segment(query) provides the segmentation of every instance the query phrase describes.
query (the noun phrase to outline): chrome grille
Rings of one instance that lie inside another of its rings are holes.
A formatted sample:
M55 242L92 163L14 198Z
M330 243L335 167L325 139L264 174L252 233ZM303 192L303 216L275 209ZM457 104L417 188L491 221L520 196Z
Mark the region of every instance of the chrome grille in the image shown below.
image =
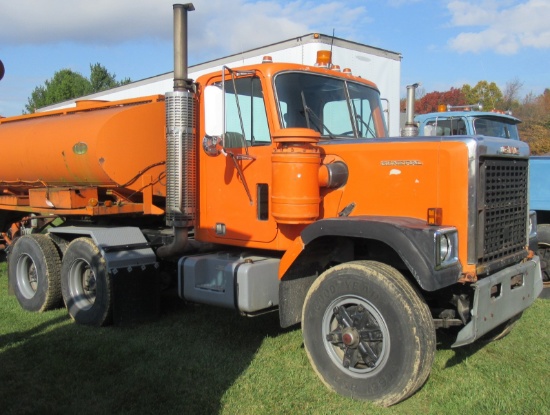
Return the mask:
M478 236L477 241L478 263L482 268L491 268L504 266L527 255L526 247L527 243L528 197L528 160L507 159L482 159L480 167L480 188L478 204Z

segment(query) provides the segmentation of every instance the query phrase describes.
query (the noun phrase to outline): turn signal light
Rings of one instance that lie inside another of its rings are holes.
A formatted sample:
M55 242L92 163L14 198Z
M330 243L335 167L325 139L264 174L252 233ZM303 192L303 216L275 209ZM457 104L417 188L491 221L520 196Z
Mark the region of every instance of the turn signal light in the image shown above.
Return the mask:
M427 224L430 225L435 225L439 226L443 224L442 217L442 209L440 208L428 208L427 215Z

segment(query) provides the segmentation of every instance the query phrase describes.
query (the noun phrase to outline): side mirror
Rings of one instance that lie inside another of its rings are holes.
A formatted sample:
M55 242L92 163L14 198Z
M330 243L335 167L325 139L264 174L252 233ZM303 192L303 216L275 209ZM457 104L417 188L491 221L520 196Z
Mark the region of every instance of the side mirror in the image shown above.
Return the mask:
M221 137L224 132L224 105L223 101L224 95L221 86L217 85L210 85L205 88L204 93L205 117L205 135L212 137Z
M1 60L0 61L0 80L2 79L5 73L5 68Z

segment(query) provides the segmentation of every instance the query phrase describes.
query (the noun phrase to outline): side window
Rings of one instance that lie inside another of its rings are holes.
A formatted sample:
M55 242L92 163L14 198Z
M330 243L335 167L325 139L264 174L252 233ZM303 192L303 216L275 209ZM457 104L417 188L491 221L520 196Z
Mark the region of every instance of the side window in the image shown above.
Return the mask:
M465 122L463 118L438 118L438 119L427 121L425 129L424 134L430 136L448 136L463 135L467 134L466 126Z
M244 147L244 139L247 145L265 145L271 142L266 113L265 104L261 87L261 82L257 77L249 78L227 79L225 83L226 138L226 148Z

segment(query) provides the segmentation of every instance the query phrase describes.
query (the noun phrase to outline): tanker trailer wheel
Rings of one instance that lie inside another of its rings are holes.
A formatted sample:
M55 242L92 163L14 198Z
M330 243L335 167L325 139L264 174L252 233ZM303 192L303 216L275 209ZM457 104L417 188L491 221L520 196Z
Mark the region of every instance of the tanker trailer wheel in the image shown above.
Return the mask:
M348 397L373 401L380 405L389 406L407 398L420 388L429 376L435 353L435 330L430 310L414 289L397 270L387 265L372 261L354 261L336 266L323 273L313 284L307 294L302 314L302 325L305 349L313 368L328 388Z
M541 298L550 299L550 224L539 224L537 227L537 233L538 245L537 254L540 258L541 262L541 267L543 282L543 290L539 297Z
M17 239L9 254L8 261L8 272L10 283L13 287L16 298L23 309L35 312L42 312L55 308L61 304L61 297L60 274L61 262L59 253L54 243L48 236L40 234L23 235Z
M112 286L105 262L98 248L90 238L83 237L73 240L68 246L62 261L61 274L61 282L63 299L70 315L77 323L85 325L100 326L111 323L112 307Z

